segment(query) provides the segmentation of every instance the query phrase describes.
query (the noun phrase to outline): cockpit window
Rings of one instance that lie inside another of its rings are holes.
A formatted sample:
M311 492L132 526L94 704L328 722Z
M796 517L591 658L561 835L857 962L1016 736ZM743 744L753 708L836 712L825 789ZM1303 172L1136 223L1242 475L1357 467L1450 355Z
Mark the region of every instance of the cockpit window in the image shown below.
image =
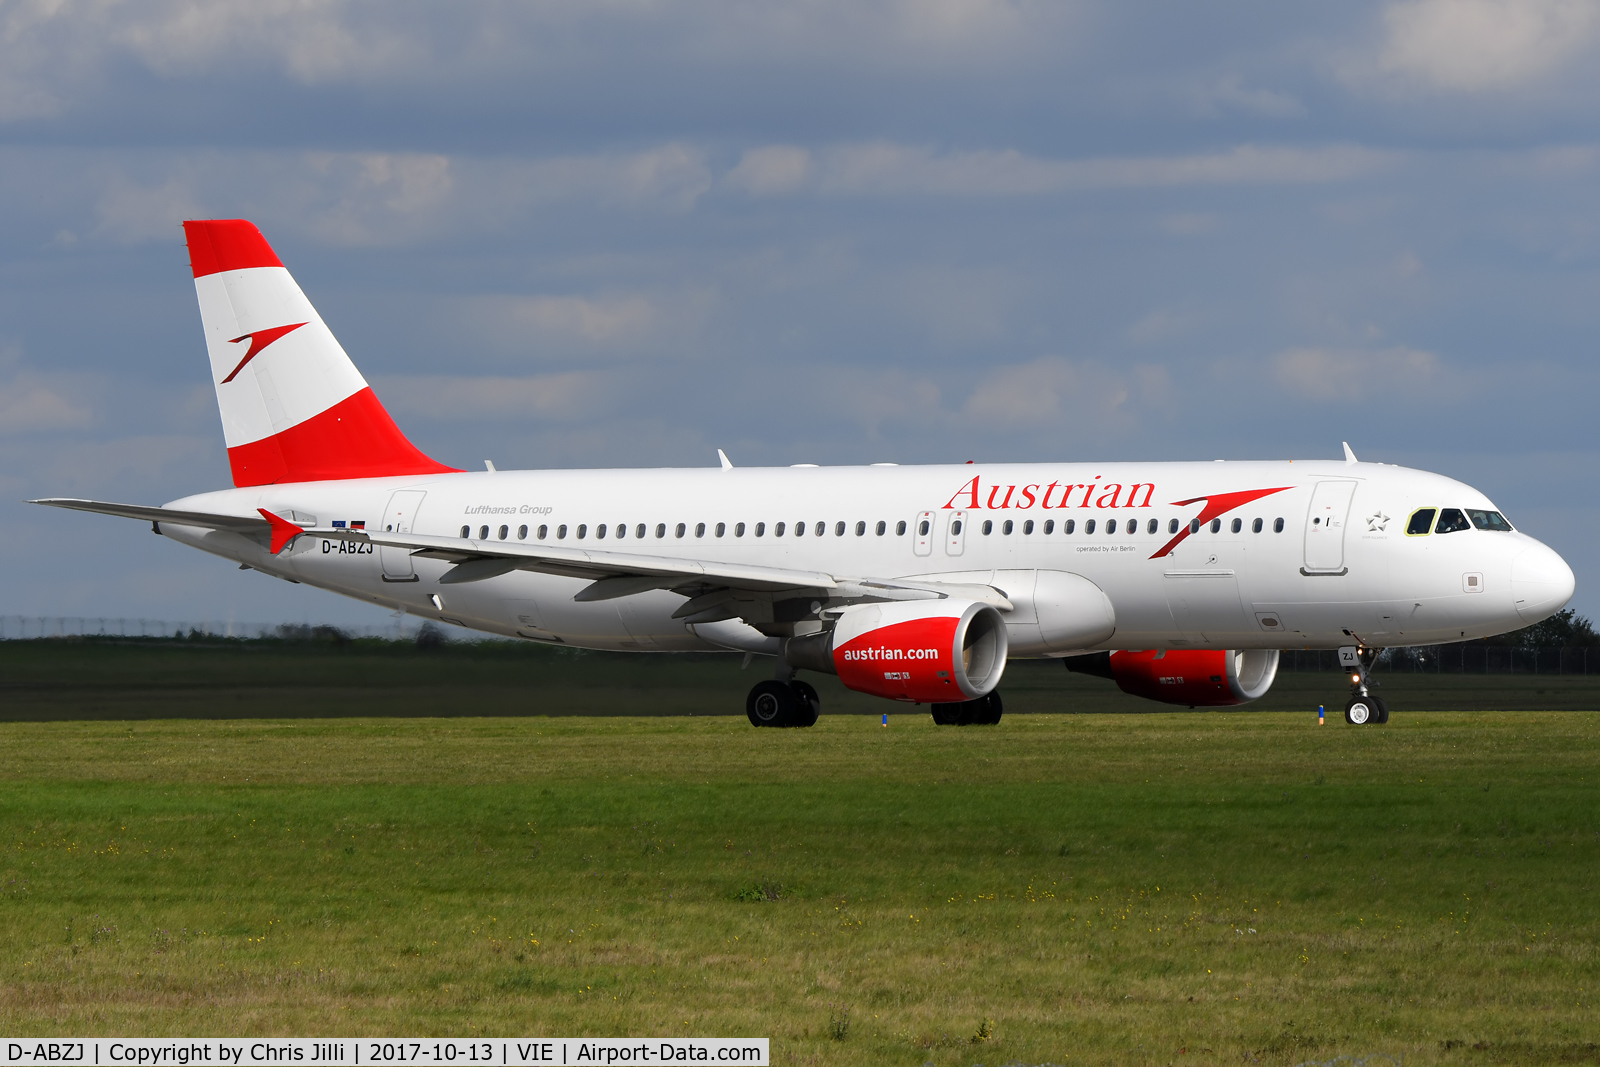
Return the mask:
M1499 512L1473 509L1467 509L1466 513L1475 527L1480 530L1484 530L1500 532L1512 532L1513 528Z
M1437 509L1433 508L1422 508L1413 513L1406 528L1406 535L1411 536L1427 535L1430 531Z
M1441 534L1464 531L1472 527L1460 509L1446 508L1441 510L1439 519L1435 529L1436 533Z

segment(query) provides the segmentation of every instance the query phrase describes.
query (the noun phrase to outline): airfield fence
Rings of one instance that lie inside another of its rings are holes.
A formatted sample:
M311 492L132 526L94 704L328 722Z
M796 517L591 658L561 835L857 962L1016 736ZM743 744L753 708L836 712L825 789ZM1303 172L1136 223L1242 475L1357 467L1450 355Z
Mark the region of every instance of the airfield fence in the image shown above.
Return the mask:
M1474 674L1600 674L1600 648L1582 647L1519 647L1468 642L1442 645L1384 649L1375 666L1380 671L1395 673ZM1280 655L1279 669L1287 671L1342 671L1336 650L1285 650Z
M181 621L124 617L2 615L0 619L0 641L75 637L178 638L208 638L310 640L339 634L346 638L414 641L423 625L431 625L450 641L502 640L496 636L404 615L384 624L330 626L305 623L269 623L223 620ZM1402 673L1471 674L1600 674L1600 647L1519 647L1466 642L1453 644L1384 649L1376 665L1379 671ZM1297 672L1342 672L1336 650L1284 650L1280 655L1279 670Z
M415 640L420 630L429 621L404 614L385 624L329 626L324 624L241 622L230 620L181 621L145 618L115 617L2 615L0 619L0 640L24 640L79 637L190 639L194 637L244 639L310 640L332 635L336 632L346 638L369 638L406 641ZM460 627L430 623L449 640L495 639L493 635L482 634Z

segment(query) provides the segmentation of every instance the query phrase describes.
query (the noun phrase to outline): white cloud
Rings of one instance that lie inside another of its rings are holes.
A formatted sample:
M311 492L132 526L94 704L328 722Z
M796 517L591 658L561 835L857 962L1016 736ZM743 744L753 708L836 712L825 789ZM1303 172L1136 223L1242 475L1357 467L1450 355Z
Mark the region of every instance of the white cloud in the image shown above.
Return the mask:
M1312 148L1242 145L1222 152L1168 157L1105 157L1076 160L1039 159L1013 150L938 153L930 148L883 142L832 147L815 153L793 146L768 146L748 152L724 179L730 186L753 195L773 195L810 190L826 195L958 195L991 196L1055 194L1082 190L1197 185L1336 183L1367 175L1393 163L1397 154L1353 145L1332 145Z
M509 420L530 419L576 421L595 416L617 400L621 384L616 375L608 371L575 371L524 377L487 376L483 377L445 376L386 376L375 379L375 390L392 414L420 416L440 420Z
M1375 351L1298 348L1282 352L1271 360L1271 372L1278 384L1287 391L1315 400L1356 400L1372 395L1415 395L1438 388L1443 377L1441 362L1434 353L1405 347L1394 347Z
M1229 112L1239 112L1265 118L1297 118L1306 116L1306 109L1300 101L1290 94L1259 88L1248 88L1240 76L1228 74L1193 94L1197 109L1202 115L1215 116Z
M554 347L568 348L575 344L591 349L622 350L641 355L681 348L684 342L698 336L706 320L713 314L718 297L709 290L682 290L663 293L605 293L594 295L555 294L482 296L469 298L460 304L466 327L501 348L534 358Z
M1600 0L1409 0L1391 5L1384 14L1386 38L1379 62L1385 72L1419 80L1445 90L1476 91L1512 88L1534 80L1563 66L1589 46L1600 23Z
M731 188L755 196L763 196L798 192L810 183L814 163L812 155L806 148L788 145L774 145L747 150L737 165L723 177L724 183Z
M34 373L24 372L11 381L0 385L0 435L16 435L88 428L94 422L91 408L69 401Z
M119 175L111 178L96 207L99 223L94 232L122 243L135 243L150 240L174 241L181 238L181 221L210 216L198 200L187 179L174 176L154 186L136 184Z
M1139 405L1164 402L1171 383L1165 368L1139 365L1122 374L1095 362L1077 362L1058 357L1047 357L998 369L978 385L962 408L964 415L1000 427L1037 427L1046 425L1103 427L1131 422Z

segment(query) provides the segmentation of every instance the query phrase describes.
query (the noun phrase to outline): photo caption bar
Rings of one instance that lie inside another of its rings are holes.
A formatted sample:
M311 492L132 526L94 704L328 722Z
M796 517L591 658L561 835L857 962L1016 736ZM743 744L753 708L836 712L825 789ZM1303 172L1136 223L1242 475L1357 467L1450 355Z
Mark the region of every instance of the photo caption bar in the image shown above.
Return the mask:
M73 1065L92 1067L189 1067L193 1065L222 1065L226 1067L351 1067L408 1064L514 1067L592 1067L596 1065L735 1064L769 1067L768 1038L541 1038L454 1040L435 1039L327 1038L312 1039L146 1038L26 1039L0 1038L0 1065L21 1067Z

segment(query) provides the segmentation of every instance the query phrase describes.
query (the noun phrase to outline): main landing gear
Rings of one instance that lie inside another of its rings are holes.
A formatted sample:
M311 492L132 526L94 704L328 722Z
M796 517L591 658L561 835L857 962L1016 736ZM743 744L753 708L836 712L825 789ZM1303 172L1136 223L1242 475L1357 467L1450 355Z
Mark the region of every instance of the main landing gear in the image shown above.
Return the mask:
M1369 675L1372 666L1381 649L1373 649L1362 646L1346 646L1339 649L1341 665L1348 671L1351 683L1351 698L1345 709L1345 719L1348 724L1358 726L1388 723L1389 712L1383 699L1369 691Z
M816 690L806 682L798 680L783 681L774 679L761 682L754 686L747 696L747 715L751 724L758 727L810 727L816 723L820 710L820 698Z
M931 709L934 722L939 725L994 725L1000 722L1003 711L1002 701L998 691L992 691L986 696L963 702L932 704Z

